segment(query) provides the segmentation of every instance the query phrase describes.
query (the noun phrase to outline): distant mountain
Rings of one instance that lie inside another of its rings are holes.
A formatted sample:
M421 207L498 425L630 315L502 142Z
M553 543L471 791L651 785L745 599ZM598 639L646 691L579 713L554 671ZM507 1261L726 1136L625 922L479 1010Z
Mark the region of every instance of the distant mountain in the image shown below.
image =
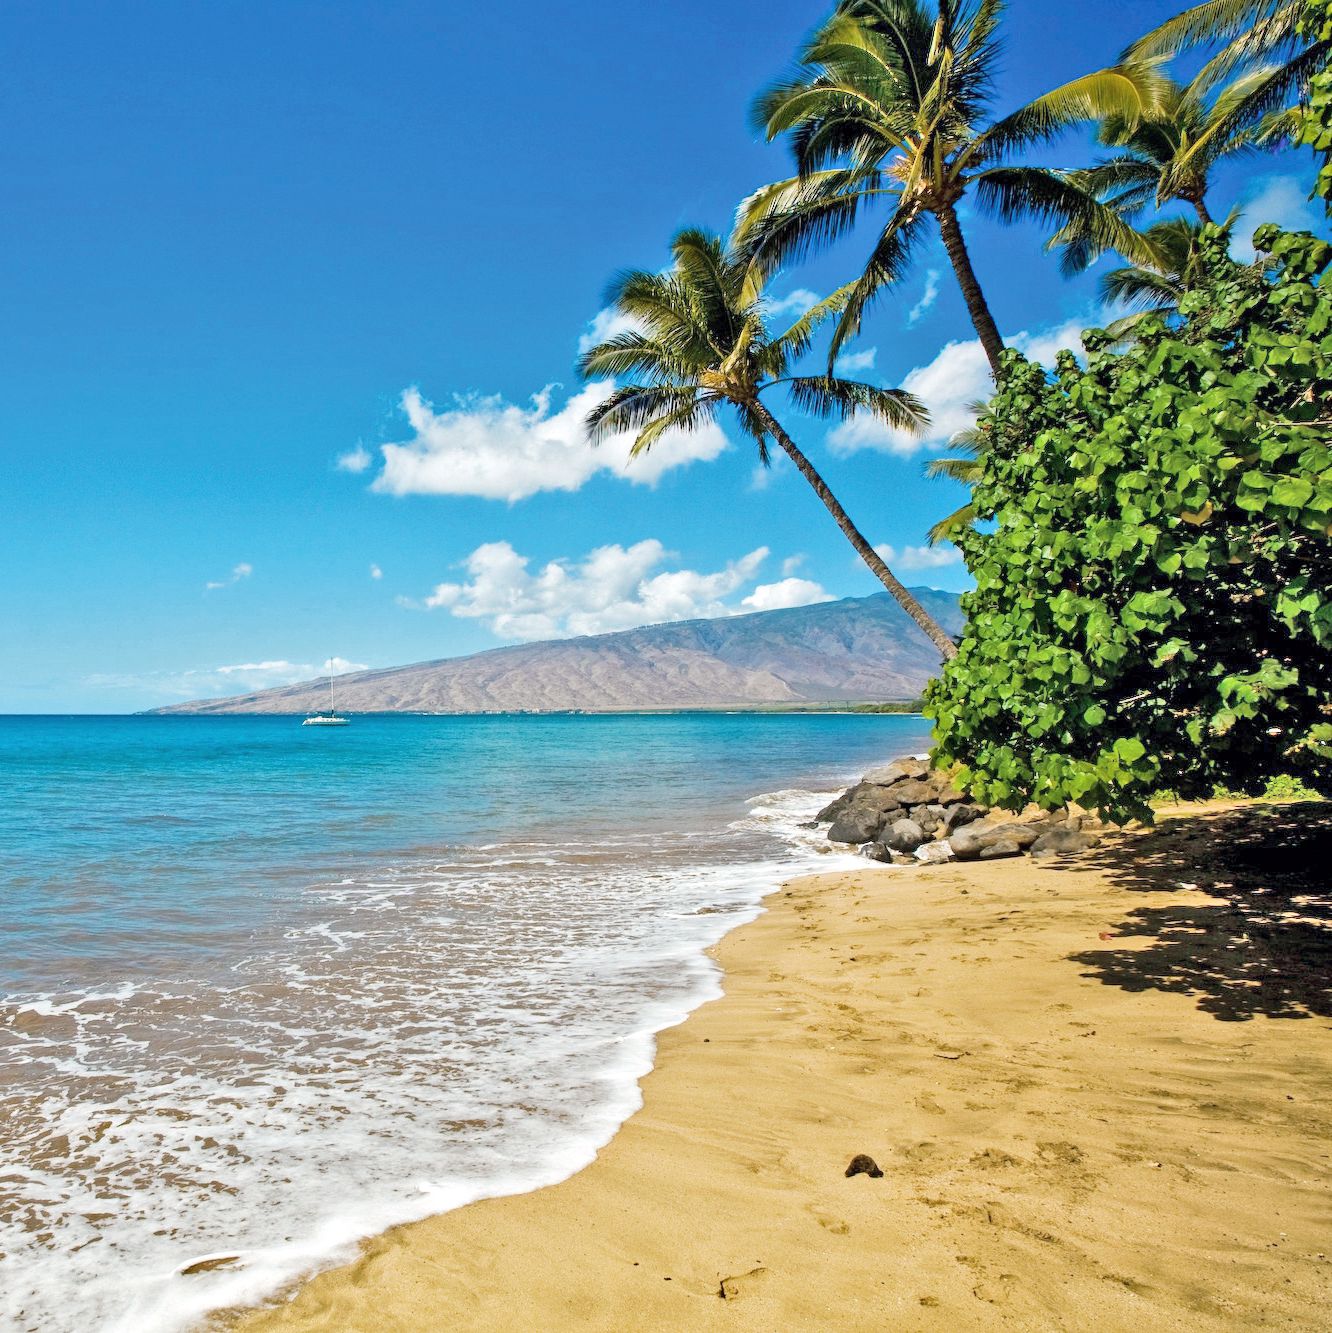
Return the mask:
M500 648L469 656L337 677L337 706L346 712L455 712L719 707L782 703L914 699L938 668L938 651L888 594L731 617L662 624L615 633ZM159 709L160 713L305 713L328 707L327 678L269 690ZM911 591L948 630L958 632L962 622L956 595L918 587Z

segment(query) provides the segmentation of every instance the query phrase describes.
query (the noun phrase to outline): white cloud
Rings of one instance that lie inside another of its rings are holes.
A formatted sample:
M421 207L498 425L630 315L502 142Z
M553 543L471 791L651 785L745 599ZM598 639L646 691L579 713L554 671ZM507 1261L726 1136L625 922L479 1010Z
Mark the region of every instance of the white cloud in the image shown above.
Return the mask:
M1233 256L1242 262L1252 262L1256 253L1252 244L1252 233L1260 224L1272 222L1289 231L1311 231L1318 235L1326 235L1326 222L1309 201L1307 185L1296 178L1282 175L1261 178L1260 188L1244 203L1242 217L1236 225L1230 249Z
M251 576L253 572L253 566L247 562L241 562L234 566L229 577L221 580L209 581L205 584L205 591L211 591L227 587Z
M294 684L303 681L367 670L368 666L335 656L319 664L293 662L286 659L269 659L173 672L153 672L141 674L104 674L87 677L86 684L98 688L131 689L187 699L234 695Z
M767 298L765 302L766 313L769 317L790 316L793 321L802 316L822 299L815 293L807 289L797 288L783 298Z
M979 340L947 343L929 364L911 370L902 380L902 387L918 396L930 411L930 425L918 437L862 413L837 425L828 437L830 449L844 456L865 448L908 457L927 447L940 445L974 423L973 403L987 400L994 391L988 363ZM1067 346L1081 353L1080 333L1093 321L1079 319L1032 333L1023 331L1006 340L1030 358L1052 365L1056 351Z
M726 600L751 583L769 553L761 547L713 572L661 568L669 555L661 542L650 538L627 547L609 545L595 549L580 560L555 559L533 572L530 559L502 540L477 547L463 562L465 581L439 583L423 603L426 608L449 610L454 616L483 619L500 638L525 641L615 631L641 625L732 614L751 607L746 599L737 607ZM823 594L818 585L802 580L786 580L807 586L799 591ZM749 596L776 597L780 595L754 588Z
M325 660L320 669L320 674L342 675L362 671L369 669L367 665L351 662L339 656L334 656Z
M759 585L740 604L751 611L765 611L795 607L833 600L832 596L817 582L803 578L789 577L778 582Z
M874 548L888 566L893 570L916 571L942 568L962 564L962 553L955 547L947 544L938 546L916 546L908 545L898 549L885 543Z
M634 318L609 306L599 311L588 324L588 330L579 337L579 352L584 353L599 344L624 332L641 331L642 327Z
M654 485L666 471L692 462L715 459L728 445L722 430L711 422L694 433L668 431L641 458L629 461L632 433L617 434L593 449L583 427L586 414L612 391L610 382L591 383L569 398L560 410L552 410L552 385L533 397L528 408L509 403L497 396L457 398L453 406L438 411L413 388L403 394L402 405L415 434L408 442L381 445L384 467L371 489L396 495L467 495L513 502L543 491L575 491L601 470L640 484Z
M370 467L373 461L373 455L365 448L363 444L358 442L355 448L342 454L337 458L335 466L340 470L355 474L363 473Z
M919 319L935 304L939 293L939 284L940 274L938 270L932 269L927 270L924 289L920 298L907 317L907 326L914 326Z
M840 375L848 375L874 369L877 356L877 347L871 347L860 351L843 354L837 358L835 365L836 372Z
M782 562L781 569L783 577L788 577L792 575L804 564L806 557L803 553L788 557Z
M383 576L383 572L380 566L375 563L371 563L369 567L369 573L372 580L381 580Z

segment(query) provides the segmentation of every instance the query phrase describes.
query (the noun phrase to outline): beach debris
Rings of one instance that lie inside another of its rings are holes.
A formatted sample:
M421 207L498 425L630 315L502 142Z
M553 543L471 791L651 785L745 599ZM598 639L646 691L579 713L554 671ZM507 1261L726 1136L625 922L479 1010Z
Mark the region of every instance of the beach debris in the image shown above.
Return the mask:
M914 856L917 861L926 864L936 864L949 862L955 859L952 849L946 841L933 841L924 844L916 849Z
M845 1176L849 1178L859 1174L866 1174L873 1178L880 1178L884 1174L873 1158L861 1152L852 1158L845 1172Z
M191 1276L231 1266L242 1262L242 1255L233 1253L204 1256L183 1266L176 1271L182 1276Z
M937 1051L932 1054L937 1058L953 1061L960 1059L967 1052L941 1051Z

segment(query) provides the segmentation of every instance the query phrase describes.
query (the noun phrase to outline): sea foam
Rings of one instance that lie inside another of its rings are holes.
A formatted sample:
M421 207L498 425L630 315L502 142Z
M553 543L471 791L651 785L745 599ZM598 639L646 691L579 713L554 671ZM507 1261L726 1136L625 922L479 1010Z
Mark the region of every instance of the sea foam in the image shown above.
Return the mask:
M757 915L761 897L794 872L851 863L802 826L824 797L789 789L752 800L747 815L724 828L428 848L304 888L304 909L278 940L217 976L173 976L170 986L130 982L81 994L15 997L0 1025L0 1063L22 1071L28 1097L10 1101L0 1185L0 1324L27 1333L98 1329L175 1333L216 1309L266 1300L301 1276L354 1255L358 1240L402 1222L559 1181L586 1165L640 1103L638 1081L651 1067L657 1034L721 991L719 973L704 951L732 927Z

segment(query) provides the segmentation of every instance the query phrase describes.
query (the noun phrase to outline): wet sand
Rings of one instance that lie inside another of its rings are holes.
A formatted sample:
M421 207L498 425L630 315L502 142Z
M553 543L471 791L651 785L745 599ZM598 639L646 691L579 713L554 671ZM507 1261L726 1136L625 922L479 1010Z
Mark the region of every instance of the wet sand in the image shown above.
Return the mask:
M1329 996L1330 839L1298 845L1311 808L1179 809L1156 832L1111 838L1089 859L1057 865L1020 860L904 871L876 867L795 881L768 899L768 912L718 946L727 994L661 1037L657 1068L643 1080L644 1105L590 1167L562 1184L399 1228L367 1244L358 1262L313 1278L287 1303L243 1317L245 1330L1125 1329L1323 1328L1332 1289L1332 1000ZM856 1153L875 1157L884 1177L843 1175Z

